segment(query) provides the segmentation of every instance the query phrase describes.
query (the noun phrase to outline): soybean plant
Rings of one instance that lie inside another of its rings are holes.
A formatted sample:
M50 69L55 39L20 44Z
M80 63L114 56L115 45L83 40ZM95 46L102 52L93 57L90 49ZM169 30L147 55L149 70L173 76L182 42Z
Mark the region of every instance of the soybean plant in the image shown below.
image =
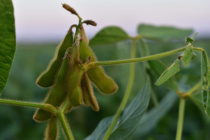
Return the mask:
M114 115L103 119L92 133L85 140L109 140L138 138L142 131L142 125L149 120L149 116L147 112L150 96L154 105L161 107L164 101L159 104L154 93L155 89L154 85L159 86L164 84L168 89L174 92L170 96L174 97L176 92L180 100L176 139L180 140L182 136L182 130L183 126L185 105L186 99L192 99L206 114L210 114L209 97L209 79L210 73L208 56L204 49L200 48L194 46L194 41L197 34L190 29L182 29L166 26L157 26L142 24L138 25L138 35L134 36L129 36L122 28L115 26L106 27L101 30L89 41L85 32L84 24L96 26L96 22L92 20L83 20L80 16L77 11L67 4L63 4L63 8L78 17L78 23L71 25L66 35L57 48L54 57L46 69L37 79L37 85L43 88L50 88L43 102L37 103L4 99L0 99L0 103L14 105L37 108L33 117L35 121L42 123L47 121L48 125L47 124L44 140L58 140L59 130L58 122L62 125L67 140L73 140L74 136L66 117L66 114L84 105L91 107L93 111L99 111L100 108L97 99L94 94L93 86L103 94L112 94L118 91L118 85L111 77L107 75L102 66L115 65L130 63L130 68L128 83L124 95L117 111ZM186 66L197 57L195 51L201 53L201 80L193 87L187 91L182 91L179 86L175 76L180 70L180 66L182 63ZM131 42L131 50L129 59L105 61L98 61L98 60L92 48L102 45L115 44L124 41ZM2 40L4 47L0 51L7 55L5 48L9 48L14 49L8 54L11 54L10 59L6 62L6 56L0 57L0 61L4 69L0 69L0 89L3 90L9 72L14 54L15 46L15 35L14 28L12 28L11 36L5 37L4 35L4 40L10 39L11 45ZM148 40L153 42L162 41L166 42L175 39L182 39L187 37L184 47L152 55L148 46ZM131 102L127 105L132 93L132 87L134 83L135 73L135 63L144 62L143 69L147 78L147 81L144 86ZM173 55L179 53L174 61L170 66L165 65L160 59L161 58ZM7 32L8 28L2 28L3 20L7 20L6 14L0 14L0 26L1 30ZM11 12L8 16L12 19L10 24L14 26L14 18L12 5L11 1L7 1L7 5L11 6ZM201 88L202 99L195 100L194 93ZM1 3L0 8L5 8ZM136 57L139 52L141 57Z

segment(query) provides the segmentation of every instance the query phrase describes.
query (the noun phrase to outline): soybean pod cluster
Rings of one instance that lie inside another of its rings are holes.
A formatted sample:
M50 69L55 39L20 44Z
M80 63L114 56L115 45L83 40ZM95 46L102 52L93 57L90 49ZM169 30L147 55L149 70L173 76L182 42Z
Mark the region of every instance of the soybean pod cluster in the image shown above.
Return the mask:
M116 92L118 88L117 84L113 80L113 79L106 74L101 66L89 67L88 66L89 63L97 61L95 54L89 46L89 40L88 40L83 27L83 23L91 25L96 26L95 22L91 20L87 20L83 21L82 20L74 9L69 6L65 4L63 6L65 9L78 16L79 20L78 25L72 25L63 40L58 46L54 57L47 68L38 78L36 83L41 87L46 88L50 88L49 92L43 102L54 106L58 108L63 106L65 104L66 108L66 112L69 112L73 107L77 107L83 104L87 106L91 106L94 111L98 111L99 107L98 103L94 95L93 88L91 82L96 86L99 91L105 94L110 94ZM47 119L52 118L56 115L41 109L37 109L33 117L34 120L39 122L49 120ZM77 28L74 34L72 28Z

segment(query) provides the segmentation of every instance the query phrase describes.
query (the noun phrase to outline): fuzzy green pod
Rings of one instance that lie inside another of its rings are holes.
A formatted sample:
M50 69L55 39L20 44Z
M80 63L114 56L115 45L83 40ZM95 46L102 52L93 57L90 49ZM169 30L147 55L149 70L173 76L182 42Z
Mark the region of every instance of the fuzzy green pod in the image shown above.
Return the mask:
M57 140L58 138L58 130L59 126L58 128L58 122L56 117L52 117L49 121L45 132L45 139L43 140Z
M93 89L89 79L87 73L85 72L82 78L81 84L83 96L83 100L85 104L85 105L89 106L89 104L94 111L99 111L99 106L97 101L94 95Z
M209 85L208 73L209 69L208 71L209 66L208 68L209 64L209 61L207 53L204 51L202 51L201 56L201 73L202 89L202 101L205 112L207 112L208 105L209 95L209 87L208 89Z
M54 57L50 63L47 69L38 77L36 82L39 86L44 87L49 87L53 85L55 81L55 79L60 68L62 63L65 52L67 48L72 46L73 42L73 34L70 30L66 35L65 37L59 45L58 44L57 50Z
M60 106L65 99L67 95L66 87L65 83L67 74L69 67L69 62L67 58L65 58L62 63L62 65L58 73L58 78L57 76L56 82L52 87L44 101L44 103L47 103L52 105L56 107ZM44 121L48 119L52 116L52 113L45 111L46 110L37 109L33 117L34 120L39 121Z
M72 106L77 106L81 105L83 100L81 86L80 87L81 79L83 72L79 65L79 46L75 44L74 44L72 48L68 50L67 58L69 61L68 60L69 69L67 75L66 83L67 85L67 93L69 97L68 97Z
M118 90L118 86L117 85L113 80L112 78L107 75L106 74L101 66L97 66L92 68L87 71L88 76L90 79L97 87L102 93L109 94L116 92ZM84 39L81 39L80 44L80 58L84 63L87 59L87 58L91 57L90 62L94 62L98 60L97 59L94 53L90 47L89 47Z

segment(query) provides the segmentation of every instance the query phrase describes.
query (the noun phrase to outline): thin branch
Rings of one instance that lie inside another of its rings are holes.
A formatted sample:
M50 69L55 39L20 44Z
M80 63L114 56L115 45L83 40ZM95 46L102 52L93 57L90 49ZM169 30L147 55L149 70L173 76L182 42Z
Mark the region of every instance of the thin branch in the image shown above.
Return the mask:
M18 106L30 107L34 108L38 108L42 109L46 111L48 111L54 114L58 113L57 112L57 109L53 106L49 104L39 103L30 102L20 101L12 100L4 99L0 99L0 104L6 104Z
M127 63L140 62L152 60L157 59L168 56L175 54L179 52L181 52L185 50L189 45L186 46L181 48L166 52L153 55L143 57L139 58L127 59L123 60L107 61L101 61L93 62L89 63L88 69L89 68L101 65L110 65L123 64Z

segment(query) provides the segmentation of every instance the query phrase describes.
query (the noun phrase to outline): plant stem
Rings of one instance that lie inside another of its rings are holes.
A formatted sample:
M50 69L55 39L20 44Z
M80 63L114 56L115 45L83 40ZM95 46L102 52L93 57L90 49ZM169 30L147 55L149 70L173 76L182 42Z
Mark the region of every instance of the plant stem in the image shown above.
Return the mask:
M57 109L53 106L49 104L39 103L28 102L22 101L11 100L5 99L0 99L0 103L5 104L13 105L17 106L21 106L30 107L44 109L42 110L48 111L54 114L58 113L57 112Z
M61 110L64 114L66 111L69 111L67 110L71 108L70 102L68 98L66 98L66 99L62 105Z
M111 134L113 129L117 122L125 107L130 95L132 88L132 86L134 81L135 71L135 64L133 63L131 64L130 65L130 73L128 83L125 94L124 95L123 99L112 121L112 122L109 127L104 137L104 140L108 140ZM131 58L135 58L136 54L136 40L132 40L132 45Z
M74 140L74 137L72 133L68 122L61 108L59 108L59 110L57 114L57 116L58 116L61 123L64 131L68 140Z
M111 65L122 64L136 62L140 62L152 60L168 56L174 54L175 54L182 51L186 49L186 47L189 47L187 46L184 47L170 51L166 52L153 55L143 57L139 58L127 59L123 60L107 61L101 61L93 62L89 63L89 68L100 65Z
M184 117L185 103L185 99L184 98L180 98L179 111L178 121L177 125L177 129L176 140L181 140L182 135L183 123Z
M194 92L198 90L201 86L201 81L199 82L192 88L185 93L189 93L190 95Z
M194 50L202 52L205 50L203 48L199 48L193 47L193 51Z

